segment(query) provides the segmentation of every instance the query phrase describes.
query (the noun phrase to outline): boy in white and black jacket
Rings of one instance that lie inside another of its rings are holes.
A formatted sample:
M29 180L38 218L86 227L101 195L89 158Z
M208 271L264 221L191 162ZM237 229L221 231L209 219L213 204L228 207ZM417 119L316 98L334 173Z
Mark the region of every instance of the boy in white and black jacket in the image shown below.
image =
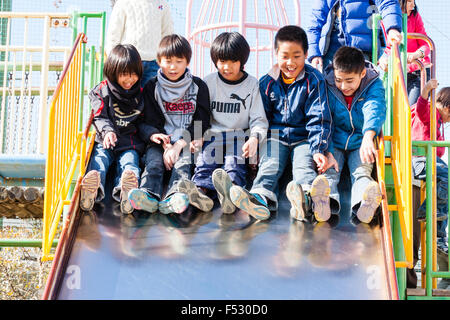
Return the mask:
M196 199L191 199L186 192L180 190L179 183L182 179L190 179L193 171L193 152L201 148L203 134L210 126L209 95L207 86L200 78L193 76L187 68L192 54L191 48L188 42L184 37L175 34L164 37L161 41L158 49L157 58L160 68L156 77L152 78L144 88L145 106L145 120L140 129L140 137L149 144L144 157L145 168L142 174L140 187L130 191L129 198L132 206L136 209L152 212L159 210L163 214L184 212L190 203L194 203ZM166 170L170 170L171 174L166 194L163 198L163 177ZM201 207L205 212L210 209Z

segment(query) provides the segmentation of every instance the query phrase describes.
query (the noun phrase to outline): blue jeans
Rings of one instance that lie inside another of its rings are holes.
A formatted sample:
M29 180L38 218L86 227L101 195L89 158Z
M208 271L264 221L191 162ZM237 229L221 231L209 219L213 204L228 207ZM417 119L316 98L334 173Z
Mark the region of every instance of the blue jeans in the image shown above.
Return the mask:
M164 152L161 146L157 145L150 145L143 158L145 165L144 170L142 174L140 188L144 190L159 200L163 199L162 195L163 191L163 184L165 169L163 158L163 154ZM193 155L188 152L185 153L182 151L177 162L176 162L171 171L168 187L165 197L166 198L178 191L178 182L182 179L190 180L192 175L193 163Z
M121 180L121 176L124 170L131 170L139 180L140 173L139 162L139 155L137 151L132 149L121 152L117 154L110 149L104 149L102 145L97 142L94 146L93 152L89 163L87 171L96 170L100 172L100 189L97 195L96 202L102 201L105 196L105 192L106 176L109 169L112 164L116 163L116 171L114 177L114 186L112 194L113 199L120 202Z
M153 77L156 76L157 72L159 68L158 64L157 64L156 60L152 60L150 61L142 61L143 69L143 74L141 82L141 86L144 87L147 82Z
M448 215L448 167L446 163L440 158L436 156L436 191L437 201L436 203L437 213L441 215ZM413 175L417 179L425 181L426 179L426 158L422 156L420 157L413 157L412 162ZM437 237L441 238L446 236L446 232L445 230L449 221L447 219L442 221L437 221ZM418 210L418 215L425 215L426 207L426 199L421 205Z
M346 162L349 169L352 187L351 188L351 207L354 212L358 209L361 202L364 191L369 183L373 180L371 176L373 164L366 163L362 163L360 158L359 149L353 150L345 150L335 148L333 155L339 167L339 173L332 167L326 171L325 176L328 180L330 184L330 197L337 200L340 208L340 197L338 189L338 185L340 180L340 176Z
M261 156L259 164L259 169L250 192L262 195L270 200L268 204L270 210L276 210L278 207L278 182L284 171L288 161L292 161L292 170L293 180L303 188L304 192L309 192L313 180L317 177L316 165L310 152L308 141L289 146L282 143L278 140L272 138L267 140L267 143L263 145L261 152Z
M212 183L212 174L215 169L219 168L223 168L229 175L233 184L243 187L246 185L247 166L245 160L242 156L242 147L245 142L245 135L222 132L213 135L210 141L206 141L203 146L202 150L197 159L196 166L192 180L198 187L202 187L211 190L215 190L214 186Z

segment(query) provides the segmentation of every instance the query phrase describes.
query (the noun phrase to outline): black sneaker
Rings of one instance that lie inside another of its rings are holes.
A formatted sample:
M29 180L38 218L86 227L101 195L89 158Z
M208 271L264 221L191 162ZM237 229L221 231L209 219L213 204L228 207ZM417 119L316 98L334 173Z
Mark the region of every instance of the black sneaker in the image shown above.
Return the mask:
M213 200L211 199L197 188L197 187L193 182L189 180L183 179L178 184L178 191L187 195L189 199L190 204L204 212L209 212L213 208L214 204Z

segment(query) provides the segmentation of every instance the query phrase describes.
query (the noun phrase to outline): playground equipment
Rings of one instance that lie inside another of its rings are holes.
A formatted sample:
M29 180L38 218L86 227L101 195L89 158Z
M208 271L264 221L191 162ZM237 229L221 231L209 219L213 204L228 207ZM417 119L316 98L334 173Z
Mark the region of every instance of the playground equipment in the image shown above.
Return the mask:
M54 259L43 299L113 299L120 298L187 299L328 299L420 299L445 298L446 293L435 289L437 277L450 277L448 272L437 271L435 240L436 211L433 207L433 148L438 145L448 147L450 142L413 142L414 147L426 147L430 172L427 176L427 219L425 225L426 246L422 243L422 267L426 266L426 277L422 277L422 291L406 291L406 268L413 267L412 219L410 111L406 96L404 69L406 44L393 46L386 85L389 116L378 142L379 154L376 170L378 181L383 192L382 213L375 224L354 226L349 223L349 204L344 202L341 219L333 229L321 224L315 226L290 221L288 203L282 194L279 212L269 222L256 222L240 212L230 216L222 215L219 208L209 213L189 212L181 216L145 215L140 217L116 215L111 201L106 200L104 207L96 205L94 213L81 213L78 204L80 182L87 165L95 135L91 128L92 116L83 102L87 89L83 79L89 71L91 88L99 79L103 56L91 49L88 56L85 41L87 17L105 17L95 14L71 15L72 26L74 17L82 17L84 26L81 34L73 27L74 42L48 109L48 145L46 158L43 259ZM186 34L193 47L193 73L203 76L211 67L204 61L209 61L208 47L220 30L238 30L251 39L252 55L256 65L251 73L258 75L260 63L270 61L273 32L287 21L283 1L266 1L262 15L256 1L203 1L197 20L192 25L192 1L188 1ZM51 248L58 224L62 224L62 230L54 256ZM344 181L339 188L344 198L348 197L349 187ZM68 208L65 217L60 221L64 206ZM374 18L376 37L379 18ZM293 1L295 9L300 11L298 1ZM436 49L430 41L433 57ZM103 39L98 52L103 53Z

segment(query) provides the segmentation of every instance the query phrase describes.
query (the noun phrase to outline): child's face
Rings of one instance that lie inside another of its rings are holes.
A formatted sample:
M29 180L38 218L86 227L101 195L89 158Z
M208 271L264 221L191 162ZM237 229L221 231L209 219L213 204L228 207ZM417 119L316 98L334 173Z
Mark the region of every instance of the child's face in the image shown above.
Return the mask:
M242 78L243 74L241 70L241 65L240 61L226 60L221 60L219 59L216 64L218 71L222 77L229 81L236 81Z
M366 68L360 73L349 73L343 72L340 70L336 69L334 70L335 80L335 84L338 89L346 96L352 96L357 91L360 86L362 80L366 74Z
M408 17L414 9L415 7L415 0L407 0L406 7L407 12L406 12Z
M188 65L187 59L183 57L184 58L182 58L174 56L172 57L161 57L160 61L158 62L162 72L168 79L174 81L180 78L184 73Z
M278 48L276 52L276 56L278 65L285 77L289 79L296 78L304 68L305 62L307 55L300 44L296 42L287 41L283 41L278 43Z
M123 89L128 90L140 79L136 73L121 73L123 74L119 74L117 78L117 82Z
M441 120L445 123L450 122L450 108L446 107L443 106L440 102L436 102L436 107L441 117Z

